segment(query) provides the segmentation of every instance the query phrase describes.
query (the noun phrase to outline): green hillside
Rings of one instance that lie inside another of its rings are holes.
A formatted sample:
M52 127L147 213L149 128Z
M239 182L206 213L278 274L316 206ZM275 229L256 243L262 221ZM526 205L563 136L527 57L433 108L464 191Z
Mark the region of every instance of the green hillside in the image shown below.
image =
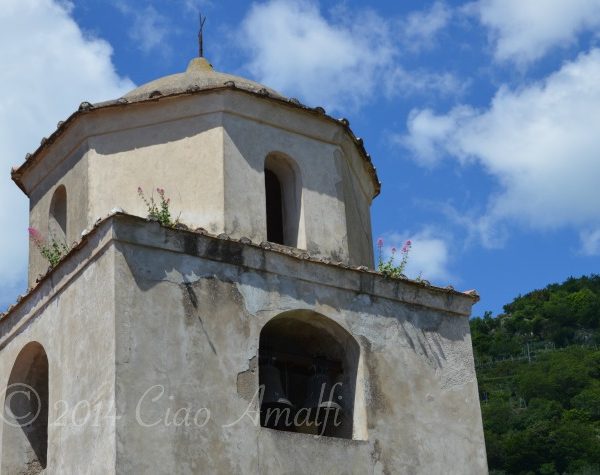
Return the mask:
M470 321L477 369L489 467L492 474L600 474L600 275L575 279L571 278L561 284L554 284L518 297L504 308L504 313L495 317L488 313Z

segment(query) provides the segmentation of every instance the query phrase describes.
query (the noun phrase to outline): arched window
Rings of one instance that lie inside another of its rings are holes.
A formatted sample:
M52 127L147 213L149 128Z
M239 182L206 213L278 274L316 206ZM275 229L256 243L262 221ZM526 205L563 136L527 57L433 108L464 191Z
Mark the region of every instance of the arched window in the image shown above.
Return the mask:
M53 238L59 241L66 242L67 232L67 195L66 188L61 184L55 191L50 204L49 221L49 227L48 231L49 237Z
M267 221L267 240L275 243L284 244L283 213L283 208L281 184L276 174L269 169L265 168L266 211Z
M268 322L261 331L259 347L259 382L261 390L261 426L273 429L351 439L353 435L353 422L358 363L360 352L359 346L353 337L337 323L313 311L297 310L282 313Z
M17 473L37 474L43 471L47 464L48 430L48 360L43 347L38 342L31 342L24 347L17 357L10 375L6 391L3 412L2 455L1 471L8 474Z
M267 241L294 247L304 247L303 228L301 222L301 202L302 186L300 174L296 164L289 158L279 153L267 155L264 168L265 182Z

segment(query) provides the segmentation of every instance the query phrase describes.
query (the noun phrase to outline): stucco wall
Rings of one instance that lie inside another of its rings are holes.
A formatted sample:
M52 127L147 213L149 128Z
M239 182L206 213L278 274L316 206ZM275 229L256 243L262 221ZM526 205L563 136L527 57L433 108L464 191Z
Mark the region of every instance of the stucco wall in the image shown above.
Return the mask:
M430 473L481 474L487 468L468 322L473 298L460 293L409 282L387 280L375 274L307 260L255 246L182 231L169 230L135 217L116 216L100 224L81 246L0 322L0 382L6 382L18 351L29 341L40 341L50 360L50 422L59 419L63 406L72 409L85 400L108 415L78 426L80 412L68 412L64 424L50 425L48 473ZM314 310L345 328L361 347L354 407L354 440L339 439L276 431L256 426L248 416L235 423L247 410L256 411L258 341L261 328L274 316L291 309ZM188 425L181 423L189 408Z
M208 239L146 226L120 230L117 259L117 409L123 416L118 423L118 466L122 473L278 473L486 473L486 459L468 322L470 299L456 295L439 296L429 290L299 259L232 242ZM256 363L260 330L272 317L291 309L311 309L337 322L354 336L361 348L355 411L355 441L280 432L255 426L248 416L230 427L248 408L258 409L252 397L258 386ZM174 424L174 413L188 407L192 416L207 407L212 413L206 426ZM142 427L136 418L141 414L143 422L153 427Z
M372 179L363 160L342 127L319 116L236 91L227 90L154 102L129 105L125 108L98 111L80 118L43 153L42 159L28 170L22 180L31 197L31 224L45 231L50 200L56 185L65 184L68 196L69 242L77 239L81 231L115 208L121 208L132 214L146 217L147 211L136 190L140 185L149 196L158 187L164 188L170 198L173 215L192 228L201 227L216 233L224 232L238 238L245 236L257 242L266 240L265 198L263 169L266 156L272 152L281 152L295 161L299 168L303 186L302 196L304 248L352 264L373 265L369 209L374 190ZM48 267L36 250L31 248L30 284Z
M225 163L226 179L225 184L226 232L237 237L245 235L259 242L266 240L266 222L264 188L264 165L266 157L271 153L281 153L293 160L298 167L303 188L302 196L303 221L306 247L309 251L332 256L335 260L347 262L350 252L348 245L342 179L334 159L335 146L298 134L228 114L224 118L226 146Z
M67 246L80 239L80 232L87 227L89 221L88 214L88 158L90 153L86 142L65 157L63 161L58 164L56 168L50 169L48 174L43 179L39 186L34 189L30 197L30 226L38 230L45 236L49 237L49 216L52 197L59 186L64 185L67 191L67 223L66 242ZM30 240L28 275L29 286L33 284L38 276L46 273L49 263L41 255L34 245Z
M341 181L343 188L344 206L346 215L348 248L350 249L349 263L353 265L366 265L372 268L374 267L374 261L370 210L371 200L366 191L365 187L361 185L359 176L352 172L352 162L348 160L344 160L343 154L337 149L334 155L336 165L339 175L343 177Z
M114 249L108 248L94 259L88 261L90 249L80 251L57 270L14 310L0 321L0 387L4 396L8 379L18 354L30 342L40 342L48 357L49 412L48 417L48 464L44 474L100 474L115 473L115 453L114 395L115 391L114 280ZM91 248L96 247L99 243L90 243ZM0 433L4 426L0 422Z

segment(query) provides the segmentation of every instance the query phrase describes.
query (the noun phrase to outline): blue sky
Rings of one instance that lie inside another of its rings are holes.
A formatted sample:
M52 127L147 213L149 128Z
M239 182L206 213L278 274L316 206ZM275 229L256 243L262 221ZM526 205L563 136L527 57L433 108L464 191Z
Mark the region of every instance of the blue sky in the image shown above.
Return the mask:
M374 159L383 187L372 208L374 238L382 237L389 248L410 238L414 243L408 271L438 284L478 290L483 297L473 314L489 309L496 312L516 295L571 276L598 272L600 260L600 102L600 0L478 0L466 2L272 0L268 1L122 0L5 0L0 15L0 88L0 164L5 173L1 176L0 309L8 306L24 290L27 258L27 200L9 179L9 166L15 165L82 102L115 98L150 79L184 70L189 59L196 54L197 12L199 6L208 17L205 37L206 55L216 69L252 78L312 106L323 105L332 116L348 118Z

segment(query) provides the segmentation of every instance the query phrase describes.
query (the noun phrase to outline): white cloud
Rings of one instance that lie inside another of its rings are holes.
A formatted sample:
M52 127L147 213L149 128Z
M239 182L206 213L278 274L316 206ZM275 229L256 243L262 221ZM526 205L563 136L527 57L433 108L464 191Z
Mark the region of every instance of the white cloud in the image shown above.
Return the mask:
M139 50L145 54L149 54L156 51L164 55L168 54L170 50L166 40L172 28L167 17L158 12L152 5L147 5L143 7L136 5L132 6L124 1L120 0L115 2L115 5L121 13L131 18L132 24L129 30L129 37ZM186 8L190 7L186 3Z
M242 24L242 41L253 57L247 68L264 83L284 91L298 94L312 104L333 108L347 102L356 107L372 94L377 85L379 73L390 65L395 55L386 22L372 13L366 12L361 15L361 20L345 23L341 21L329 22L322 16L316 3L302 0L273 0L266 3L254 4Z
M539 59L554 47L566 46L573 43L581 32L597 29L600 25L600 0L478 0L474 9L483 25L490 29L491 37L495 45L495 58L501 61L512 60L524 64Z
M410 149L421 164L429 166L435 165L445 152L445 147L452 151L452 137L455 133L459 123L464 119L472 117L477 113L467 106L458 106L446 115L436 115L431 109L412 110L409 115L407 123L408 135L396 135L392 137L393 141Z
M28 214L27 199L11 180L9 175L10 165L20 165L26 152L36 149L42 137L51 134L58 122L72 113L83 100L94 101L116 98L135 86L131 82L118 76L111 61L111 48L106 42L85 37L69 14L70 5L49 0L3 0L0 12L0 44L7 46L0 49L0 88L3 92L0 102L0 141L0 194L2 201L0 208L0 227L3 231L0 237L0 306L15 299L14 291L24 288L27 262L27 238Z
M430 165L448 153L464 164L474 162L481 164L488 173L497 178L502 190L498 195L492 196L486 214L478 224L482 234L494 234L497 223L515 221L532 228L545 229L569 226L579 229L600 225L600 134L597 129L600 119L600 49L595 49L563 65L561 69L543 80L517 90L501 87L486 110L478 110L465 106L460 106L443 115L437 115L430 110L416 110L410 114L408 122L408 135L398 139L420 160Z
M450 256L449 247L446 241L431 229L427 228L415 233L406 232L400 233L387 233L382 236L384 242L383 253L384 260L390 259L392 247L397 249L395 263L399 264L402 248L409 239L412 245L409 254L406 268L404 274L411 278L419 277L439 285L445 285L458 279L449 272Z
M585 230L581 231L580 235L581 245L581 253L588 256L593 256L600 255L600 229L595 229L591 230Z
M452 16L452 10L443 3L438 1L432 5L430 9L411 13L403 23L401 28L401 32L404 36L404 40L405 46L413 50L418 51L424 47L428 47L432 45L437 34L447 26Z
M349 12L342 8L334 9L329 19L322 14L317 2L308 0L270 0L263 3L254 3L242 23L240 40L250 57L247 68L258 80L288 95L297 95L311 105L321 105L332 109L358 108L377 93L390 95L419 93L428 94L432 92L446 94L462 90L462 85L449 74L435 74L422 71L411 72L399 65L400 46L408 38L391 26L393 22L387 20L368 10ZM410 39L414 47L429 41L446 22L447 8L437 2L430 11L412 14L407 21Z
M422 70L408 71L399 65L387 73L384 82L386 95L391 98L399 96L406 97L416 94L421 94L431 96L446 96L450 95L455 96L460 95L471 85L469 80L462 80L450 73L434 73Z

